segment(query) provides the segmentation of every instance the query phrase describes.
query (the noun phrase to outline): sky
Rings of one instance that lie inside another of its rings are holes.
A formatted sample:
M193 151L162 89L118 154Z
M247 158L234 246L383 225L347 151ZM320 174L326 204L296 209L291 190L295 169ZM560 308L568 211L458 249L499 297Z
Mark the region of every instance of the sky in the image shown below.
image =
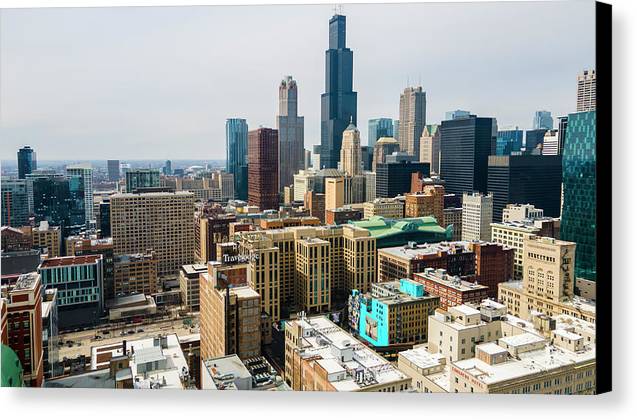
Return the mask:
M298 82L299 114L305 116L305 148L320 143L320 96L324 91L324 60L328 42L328 21L334 11L331 5L234 6L19 9L0 11L0 159L15 159L18 147L29 144L37 151L39 160L115 159L225 159L225 118L246 117L250 129L275 126L279 80L291 74ZM577 73L595 66L594 2L586 0L545 2L386 4L345 5L342 12L347 16L347 46L354 51L354 90L358 92L358 121L363 145L367 144L367 119L382 117L398 118L400 92L409 85L421 85L427 93L427 123L439 123L448 110L464 109L481 116L496 117L499 127L531 128L534 111L548 109L554 117L575 111Z

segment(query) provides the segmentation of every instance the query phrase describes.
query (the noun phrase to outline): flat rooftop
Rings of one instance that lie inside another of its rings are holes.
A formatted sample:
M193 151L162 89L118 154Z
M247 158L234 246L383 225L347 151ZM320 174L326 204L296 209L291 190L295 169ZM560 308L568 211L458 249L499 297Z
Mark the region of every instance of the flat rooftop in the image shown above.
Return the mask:
M412 349L400 352L399 355L403 357L412 363L416 366L423 369L427 369L435 367L442 365L441 360L444 360L444 356L439 353L430 353L425 346L420 347L416 347Z
M324 317L318 316L297 321L291 321L292 323L296 322L308 331L304 335L300 352L301 357L317 357L324 360L333 360L325 365L332 369L336 369L335 363L341 366L341 369L347 372L346 379L329 382L338 391L352 391L363 390L367 387L388 384L409 378L388 361L363 344L351 335ZM338 356L342 351L351 352L351 360L342 361ZM363 378L357 381L349 372L364 371Z
M439 253L457 253L472 252L467 249L468 242L464 241L455 241L453 242L442 242L430 244L426 243L421 245L410 246L406 245L402 246L384 248L378 250L378 254L388 255L397 258L409 260L417 259L429 256L437 255Z
M87 255L83 256L71 256L61 257L49 258L45 260L41 263L40 268L49 268L69 266L76 265L95 264L98 260L102 259L102 255Z

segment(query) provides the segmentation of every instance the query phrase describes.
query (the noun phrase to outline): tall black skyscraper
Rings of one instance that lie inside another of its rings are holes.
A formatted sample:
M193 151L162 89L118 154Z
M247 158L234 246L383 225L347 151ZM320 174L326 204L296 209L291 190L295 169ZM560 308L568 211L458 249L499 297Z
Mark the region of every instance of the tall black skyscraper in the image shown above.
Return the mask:
M509 156L490 156L488 171L488 192L493 193L493 222L502 222L502 212L507 204L532 204L537 208L544 209L544 216L555 217L560 217L561 186L562 180L562 157L558 155L513 155Z
M442 121L440 129L440 143L441 151L440 168L441 176L445 181L445 188L446 192L460 195L464 192L478 191L487 194L488 161L489 155L495 154L495 146L497 134L497 125L495 118L478 117L471 115L450 120Z
M350 123L357 124L357 93L353 91L353 52L346 46L346 17L341 15L334 15L329 22L329 47L325 55L325 93L321 95L321 150L320 161L321 167L330 168L336 168L340 159L340 152L343 132Z
M27 175L31 173L37 169L37 163L36 154L34 150L29 146L25 146L19 150L17 154L18 166L18 179L25 179Z

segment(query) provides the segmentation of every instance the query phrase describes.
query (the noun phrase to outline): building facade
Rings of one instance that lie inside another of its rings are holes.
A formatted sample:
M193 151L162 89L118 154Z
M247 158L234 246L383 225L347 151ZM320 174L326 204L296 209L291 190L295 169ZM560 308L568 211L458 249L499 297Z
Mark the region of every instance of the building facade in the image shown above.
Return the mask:
M248 203L258 207L261 211L271 209L279 209L279 195L278 172L279 155L278 148L278 130L267 128L259 128L259 129L248 132Z
M305 168L304 139L304 117L298 115L298 91L297 82L290 76L286 76L281 82L279 86L279 110L277 118L277 128L279 139L279 190L282 191L284 186L290 185L293 181L293 175Z

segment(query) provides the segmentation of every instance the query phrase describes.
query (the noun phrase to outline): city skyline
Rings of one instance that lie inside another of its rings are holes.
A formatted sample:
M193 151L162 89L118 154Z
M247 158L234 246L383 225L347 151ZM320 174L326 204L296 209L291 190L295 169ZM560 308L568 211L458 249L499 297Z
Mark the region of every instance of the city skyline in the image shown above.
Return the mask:
M188 159L198 155L205 159L223 159L225 152L225 118L246 118L250 130L263 126L274 126L277 107L277 87L282 77L289 74L299 82L299 114L305 116L305 148L320 143L320 95L324 90L324 57L328 37L326 21L333 13L330 6L262 6L259 14L244 15L240 7L136 8L29 10L3 10L2 41L3 56L0 101L3 111L1 159L15 159L15 150L29 143L43 160L56 160L69 155L76 159L107 158ZM400 92L409 85L421 84L428 97L427 122L438 123L449 109L466 109L477 115L496 118L500 127L515 125L531 128L534 111L547 108L555 117L575 111L576 75L594 62L594 30L584 23L594 16L593 2L531 3L499 4L423 4L347 5L342 13L347 16L347 45L354 53L354 91L358 92L358 125L362 144L367 144L367 120L374 118L398 118ZM246 39L231 24L239 16L258 25L265 15L273 25L263 37ZM472 26L471 37L486 46L477 49L459 42L468 35L461 24L480 15L485 27ZM456 21L458 30L432 40L438 26L447 28L450 17ZM274 64L258 70L242 65L267 55ZM236 52L237 47L246 49L232 65L219 66L217 60ZM564 14L580 16L564 31L557 25ZM378 60L378 49L393 48L392 60ZM502 39L491 26L520 31ZM113 35L109 23L117 19L121 31ZM215 44L215 33L234 42ZM507 55L524 53L522 59L508 60ZM286 48L281 48L273 39L286 39ZM543 25L534 25L539 14L545 19ZM297 29L308 36L289 37ZM218 25L213 29L205 25L213 18ZM548 39L559 34L559 47ZM54 31L63 20L66 31ZM172 62L165 62L165 51L170 51ZM414 47L422 48L422 54L412 54ZM162 31L155 32L155 24L161 23ZM42 72L42 57L49 59ZM238 83L221 83L231 77ZM126 46L116 41L126 36ZM381 21L387 30L376 30ZM470 63L471 73L463 70Z

